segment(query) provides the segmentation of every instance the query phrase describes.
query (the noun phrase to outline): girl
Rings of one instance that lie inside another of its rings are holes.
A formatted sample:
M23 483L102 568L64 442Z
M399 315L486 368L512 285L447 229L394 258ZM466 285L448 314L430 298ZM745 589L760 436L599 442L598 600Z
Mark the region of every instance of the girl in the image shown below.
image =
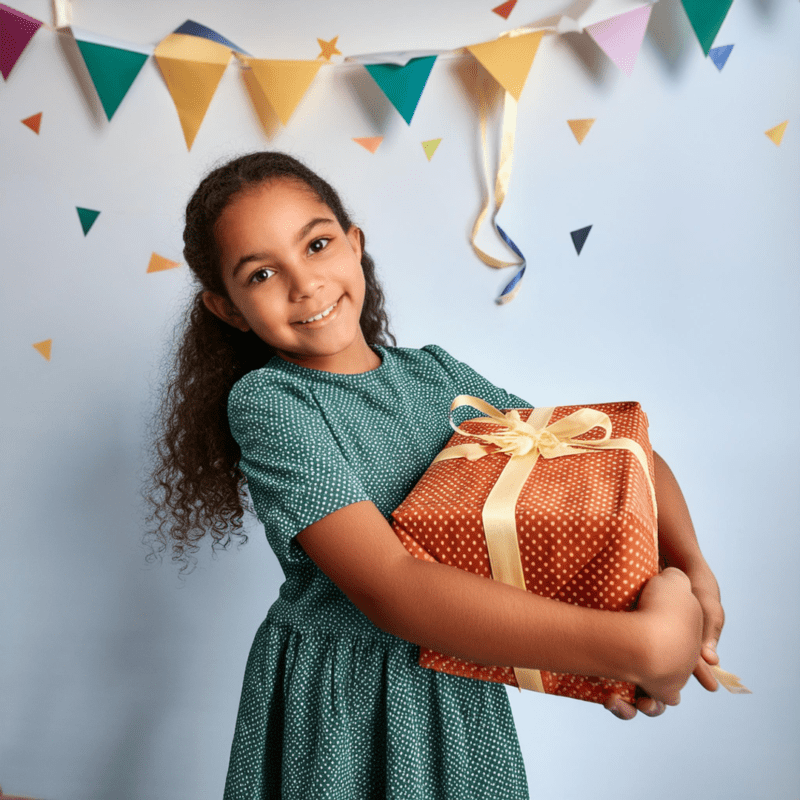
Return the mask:
M638 709L653 717L680 700L679 692L693 672L707 690L717 686L709 670L724 619L715 578L701 555L680 489L663 460L655 457L661 552L673 566L647 582L637 611L625 614L581 608L547 599L448 566L413 559L386 521L449 438L448 405L457 394L479 395L498 408L530 407L433 344L419 350L396 347L362 231L352 223L335 191L322 179L287 154L259 152L236 159L205 177L187 206L184 256L200 283L178 355L177 374L168 392L153 495L160 552L171 539L174 559L186 562L206 532L227 547L231 531L241 536L244 482L287 579L254 640L246 666L224 797L238 798L522 800L529 797L523 762L505 687L424 669L417 664L419 645L488 665L511 665L618 678L642 687ZM637 709L613 697L607 707L625 719Z

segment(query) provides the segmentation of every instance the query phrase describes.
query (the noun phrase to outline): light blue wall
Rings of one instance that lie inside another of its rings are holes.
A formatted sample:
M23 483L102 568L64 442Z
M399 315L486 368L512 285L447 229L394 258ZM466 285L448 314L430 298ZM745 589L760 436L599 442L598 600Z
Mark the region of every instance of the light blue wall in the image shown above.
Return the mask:
M440 344L496 382L541 406L639 399L649 414L653 445L668 460L684 489L704 551L720 581L727 620L719 648L723 666L739 674L754 695L708 694L692 681L678 706L659 718L622 723L594 704L510 692L533 798L795 798L800 790L798 703L792 682L800 667L798 581L798 280L800 168L800 5L789 0L736 0L715 42L736 45L721 74L703 55L677 0L660 0L632 77L624 77L584 35L544 40L520 101L514 175L500 222L529 258L529 268L517 299L501 309L491 302L503 279L475 258L466 240L481 199L478 125L463 83L464 59L437 62L410 128L352 67L323 70L288 127L270 143L261 133L234 64L228 68L190 154L157 65L150 59L111 123L94 117L53 31L41 29L0 91L0 236L2 243L3 484L0 577L0 784L5 792L62 800L219 798L222 791L246 656L254 633L276 595L283 576L257 524L247 545L212 558L205 548L198 569L181 585L171 564L145 565L138 494L144 465L145 427L170 333L189 291L186 269L145 274L152 251L180 261L183 205L202 174L226 156L270 146L300 155L337 185L363 228L382 275L400 345ZM343 53L465 46L567 5L521 0L507 24L484 1L371 3L151 0L127 4L74 0L75 25L132 42L153 44L189 17L210 26L259 57L314 59L317 37L338 39ZM14 7L50 22L48 0L15 0ZM78 225L76 205L103 212L86 238ZM565 120L598 118L580 147ZM594 225L581 256L576 256L568 232ZM374 156L350 140L379 133L386 138ZM440 137L444 140L429 164L419 142ZM780 148L763 131L789 119ZM18 121L43 110L38 138ZM53 338L50 363L30 345Z

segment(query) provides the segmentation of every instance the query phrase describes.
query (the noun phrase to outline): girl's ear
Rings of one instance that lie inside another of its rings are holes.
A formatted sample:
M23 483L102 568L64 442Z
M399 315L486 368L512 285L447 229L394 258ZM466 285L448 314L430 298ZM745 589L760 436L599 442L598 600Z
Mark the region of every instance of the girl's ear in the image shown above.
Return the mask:
M202 300L207 309L219 318L228 324L244 332L250 331L250 327L242 315L228 299L217 294L209 290L203 292L202 296Z
M347 235L353 248L357 255L359 260L362 258L365 240L363 231L355 225L352 225Z

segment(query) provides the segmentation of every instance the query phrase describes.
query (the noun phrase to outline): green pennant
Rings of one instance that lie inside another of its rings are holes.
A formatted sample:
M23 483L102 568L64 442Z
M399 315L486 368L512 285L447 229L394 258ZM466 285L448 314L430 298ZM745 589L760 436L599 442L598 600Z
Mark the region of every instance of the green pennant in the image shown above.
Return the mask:
M392 64L370 64L365 67L377 84L409 125L436 59L435 55L411 59L403 66Z
M75 39L76 41L109 121L117 109L148 57L147 54Z
M714 40L734 0L682 0L683 6L703 50L707 57Z
M100 211L88 209L80 207L76 207L77 211L84 234L86 236L96 220L100 213Z

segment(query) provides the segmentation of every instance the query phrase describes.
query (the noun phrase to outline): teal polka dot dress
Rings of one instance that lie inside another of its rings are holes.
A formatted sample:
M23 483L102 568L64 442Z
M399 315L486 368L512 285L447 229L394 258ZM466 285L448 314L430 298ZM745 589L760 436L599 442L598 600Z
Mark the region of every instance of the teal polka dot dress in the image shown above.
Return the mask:
M301 367L277 357L239 380L230 393L228 409L231 430L242 451L240 466L247 480L254 506L286 577L278 597L258 630L247 661L223 800L526 800L529 796L522 757L505 686L437 672L418 666L419 647L377 628L323 573L296 542L295 535L319 519L349 504L371 500L388 519L451 436L448 417L451 400L463 393L481 397L497 407L531 407L527 402L498 388L438 347L432 345L419 349L374 346L383 363L374 370L359 374L336 374ZM463 408L458 421L477 414Z

